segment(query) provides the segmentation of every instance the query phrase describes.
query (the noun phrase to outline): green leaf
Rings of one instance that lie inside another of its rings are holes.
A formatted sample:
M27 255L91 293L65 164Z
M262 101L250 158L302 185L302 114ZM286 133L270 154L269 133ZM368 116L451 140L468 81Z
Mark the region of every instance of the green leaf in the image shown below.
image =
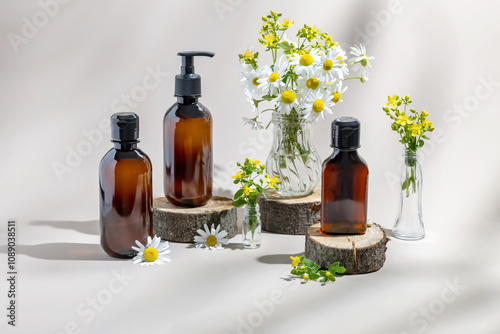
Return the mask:
M236 207L240 207L244 206L247 203L246 200L242 197L238 199L237 200L232 202L232 205Z
M311 270L312 273L314 273L318 271L321 267L314 262L308 259L305 259L304 257L304 264L307 268Z
M234 184L238 184L240 181L241 180L237 179L233 181Z
M317 273L314 272L312 273L307 274L309 275L310 280L316 280L321 276Z
M239 189L235 194L234 196L234 200L235 200L243 195L244 191L243 189Z
M334 274L339 266L339 262L334 262L333 265L332 263L328 269L328 271L332 273L333 274Z
M299 268L295 268L291 270L291 274L299 276L301 276L307 271L304 269Z
M422 138L429 140L430 138L425 135L422 135Z
M336 278L332 275L331 275L327 277L330 281L335 282L336 280Z
M341 266L337 268L336 273L339 274L344 274L346 272L346 268L342 266Z

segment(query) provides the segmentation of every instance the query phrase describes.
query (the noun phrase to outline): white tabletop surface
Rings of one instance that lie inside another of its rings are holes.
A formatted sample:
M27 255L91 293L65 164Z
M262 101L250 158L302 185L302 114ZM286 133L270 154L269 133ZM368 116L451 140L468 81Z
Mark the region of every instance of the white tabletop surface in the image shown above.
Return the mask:
M245 333L454 334L459 333L500 334L500 160L498 135L500 87L498 2L492 1L439 0L431 1L388 0L319 1L281 0L271 1L216 0L150 1L65 1L2 1L0 8L0 269L0 332L29 334L98 333ZM152 158L155 197L163 196L161 120L166 109L174 103L174 75L180 71L180 60L176 53L182 50L214 50L216 57L197 61L196 69L202 76L202 103L211 110L214 120L214 194L229 196L237 189L231 184L236 162L248 157L265 161L271 143L271 131L255 133L240 118L253 116L239 82L237 54L252 46L269 63L257 39L262 17L271 9L282 12L299 27L308 22L329 33L348 51L351 44L363 42L375 58L368 83L351 80L342 101L325 120L314 125L313 141L323 160L330 154L330 123L336 116L356 116L362 123L360 152L370 168L368 216L388 230L392 227L399 195L394 180L403 150L396 134L390 130L390 121L381 108L390 94L410 94L417 110L427 109L436 129L422 151L424 177L423 208L427 237L417 242L389 241L385 266L373 274L343 277L328 285L283 280L291 268L289 256L304 253L304 236L264 234L259 250L241 250L241 234L232 239L230 247L222 251L203 251L172 242L171 263L155 267L144 267L109 258L99 247L97 170L100 160L110 147L109 134L99 124L108 124L111 114L126 107L141 117L140 147ZM18 235L16 327L7 325L7 221L16 218ZM138 92L146 76L156 73L156 87L127 107L125 97ZM76 149L84 153L79 160L68 156ZM39 27L30 31L29 22L36 20ZM57 172L62 164L70 170Z

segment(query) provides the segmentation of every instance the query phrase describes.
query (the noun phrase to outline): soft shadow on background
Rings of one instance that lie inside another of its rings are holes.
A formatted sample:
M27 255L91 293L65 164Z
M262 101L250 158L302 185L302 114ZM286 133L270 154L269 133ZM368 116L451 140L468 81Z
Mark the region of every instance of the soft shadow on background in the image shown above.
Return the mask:
M257 259L258 262L266 264L290 264L291 262L291 256L301 256L305 254L304 252L300 252L302 253L292 254L275 254L262 256L258 258Z
M53 228L60 229L72 230L86 234L93 235L99 235L99 221L95 220L96 221L33 221L28 225L35 226L48 226Z
M44 243L46 244L30 245L18 245L18 249L17 253L20 255L26 255L33 258L48 260L60 260L93 261L116 261L117 259L110 257L104 252L99 244L75 243ZM6 247L2 247L2 253L6 254Z

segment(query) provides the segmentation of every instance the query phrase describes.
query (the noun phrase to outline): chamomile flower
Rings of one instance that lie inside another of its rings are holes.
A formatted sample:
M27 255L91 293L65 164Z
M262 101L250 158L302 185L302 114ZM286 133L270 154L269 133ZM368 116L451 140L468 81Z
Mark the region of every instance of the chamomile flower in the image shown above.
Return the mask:
M306 94L315 90L324 88L326 83L320 76L319 70L312 70L314 71L305 72L299 76L297 82L298 86L298 90Z
M255 70L251 67L246 67L246 71L242 72L242 77L241 82L242 82L245 94L250 98L253 98L253 96L259 95L263 92L259 89L260 82L257 80L259 80L259 76L258 71L261 69Z
M252 96L247 95L247 101L249 102L253 113L256 114L257 117L260 117L260 110L259 110L257 105L255 101Z
M349 72L347 64L345 64L346 54L344 50L338 46L333 46L328 52L323 54L319 63L320 67L320 72L319 76L326 81L330 81L336 78L342 80Z
M298 97L296 92L292 90L286 90L284 91L279 93L277 97L270 102L274 103L277 107L278 112L285 114L289 114L292 109L294 108L298 108L299 106Z
M336 86L334 84L332 88L337 88L333 91L333 95L332 102L335 104L342 102L343 102L342 97L346 90L347 90L347 86L342 86L342 81L339 81Z
M170 262L170 258L165 255L171 252L168 249L169 245L168 241L162 242L160 238L155 235L153 239L148 235L146 246L142 245L142 243L137 240L135 241L138 247L132 246L132 249L136 251L137 255L133 259L133 263L136 264L138 263L142 265L151 266L155 264L161 265L166 262Z
M293 70L295 74L299 75L305 72L309 73L315 70L315 65L319 64L320 58L316 50L313 49L308 53L299 52L293 55L289 64L294 66Z
M270 95L276 95L280 88L284 87L285 83L284 81L284 77L288 69L289 63L286 57L281 57L280 60L275 63L272 70L268 65L263 67L258 80L260 83L259 88L261 91L267 93L268 91Z
M371 68L371 61L375 59L373 56L368 56L366 53L366 48L360 44L358 48L358 46L351 47L351 52L352 58L350 58L349 63L353 64L352 67L353 71L359 72L361 76L368 78Z
M208 224L204 224L204 230L198 229L197 231L199 235L194 237L194 241L196 244L195 248L206 248L211 250L214 249L221 250L223 249L222 245L226 245L230 242L226 237L228 234L228 232L224 230L221 230L221 225L219 225L215 229L213 223L210 230L207 225Z
M327 90L318 90L308 94L305 98L302 106L307 113L305 117L312 117L317 121L320 114L323 120L324 118L324 113L327 112L331 114L334 112L330 109L336 104L332 101L333 97L331 91Z

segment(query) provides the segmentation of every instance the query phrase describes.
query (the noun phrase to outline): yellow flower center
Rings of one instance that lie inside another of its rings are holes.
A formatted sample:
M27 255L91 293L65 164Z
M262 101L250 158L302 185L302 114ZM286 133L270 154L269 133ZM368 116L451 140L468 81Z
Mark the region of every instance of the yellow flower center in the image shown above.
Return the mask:
M342 57L341 56L337 56L335 60L340 60L339 64L340 63L342 63L343 65L344 62Z
M314 90L318 88L319 84L319 80L313 76L306 81L306 84L307 88Z
M306 51L302 49L298 51L298 54L301 55L305 55L306 53Z
M322 99L317 99L313 104L312 108L314 112L319 113L324 109L324 101L320 100Z
M300 64L303 66L309 66L313 64L314 60L314 59L311 55L307 54L305 54L301 56L300 60Z
M328 270L326 273L326 277L327 275L328 277L332 275Z
M282 102L286 104L290 104L294 102L296 99L296 95L293 91L289 90L288 90L284 92L283 91L281 98Z
M143 255L146 261L150 262L154 262L158 257L158 251L154 248L148 248L144 251Z
M211 235L209 235L206 240L207 245L213 247L217 244L217 238L215 236Z
M279 74L275 72L273 72L269 77L270 82L274 82L278 80L279 78Z
M323 69L326 71L328 71L332 69L333 67L333 61L331 59L327 59L324 63L323 65Z
M360 56L362 56L367 57L361 60L361 65L365 67L366 65L367 67L368 61L367 56L368 58L368 56L364 54L360 54Z
M258 79L260 78L256 77L252 80L253 85L258 86L259 84Z
M331 100L335 103L338 103L339 102L341 98L341 94L339 92L335 92L333 95L333 99Z

